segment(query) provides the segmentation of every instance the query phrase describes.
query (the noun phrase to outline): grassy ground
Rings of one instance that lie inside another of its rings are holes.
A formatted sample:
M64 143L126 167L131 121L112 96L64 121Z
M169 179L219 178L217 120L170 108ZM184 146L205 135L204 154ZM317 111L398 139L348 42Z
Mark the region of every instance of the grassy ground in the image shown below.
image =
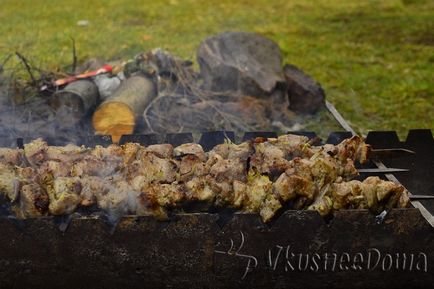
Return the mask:
M124 1L32 0L0 0L0 58L8 52L18 50L30 57L42 67L50 69L61 69L71 63L71 37L75 38L80 60L97 56L107 59L132 57L135 53L157 47L163 47L183 57L194 60L196 46L208 35L229 30L242 30L258 32L276 41L281 47L285 61L299 66L318 80L324 87L328 97L359 132L364 133L368 130L398 130L403 136L409 128L434 128L434 2L430 0L389 0L367 1L321 0L317 1L283 0L270 1L266 0L171 1ZM89 26L77 26L77 20L89 20Z

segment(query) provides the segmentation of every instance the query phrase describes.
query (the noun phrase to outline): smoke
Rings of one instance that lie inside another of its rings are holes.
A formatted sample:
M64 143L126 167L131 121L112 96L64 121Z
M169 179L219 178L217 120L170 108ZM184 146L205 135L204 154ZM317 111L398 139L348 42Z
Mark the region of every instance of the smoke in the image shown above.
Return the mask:
M127 77L138 73L145 73L157 83L158 94L146 108L134 131L135 134L155 133L160 134L189 132L196 133L226 130L241 134L250 131L271 131L279 133L301 130L311 130L322 132L327 132L340 129L323 111L311 116L297 114L288 109L288 97L284 87L277 87L271 94L263 97L243 95L240 89L233 91L217 92L206 89L203 82L203 77L194 68L191 62L176 57L160 49L156 49L147 53L140 54L125 66L124 73ZM57 77L52 73L45 72L30 65L23 65L23 60L17 57L5 57L1 63L0 76L0 136L2 136L2 146L16 146L16 138L23 138L25 143L40 136L51 145L62 145L73 143L78 145L85 144L84 139L95 134L90 120L95 107L88 109L80 121L69 126L63 120L76 113L75 107L64 106L53 108L51 99L59 89L55 87L42 93L39 89ZM32 77L28 76L30 66Z
M158 76L158 95L148 106L144 112L144 125L143 132L148 133L161 133L201 132L223 130L239 132L254 131L269 131L286 132L299 124L294 113L288 110L288 102L286 93L282 90L277 89L272 95L261 98L240 94L241 89L222 92L216 92L205 89L202 84L202 80L199 74L193 70L192 66L188 63L177 58L157 48L142 58L145 66L154 68Z
M0 56L0 126L1 146L12 147L16 147L17 143L17 139L21 138L26 142L40 137L47 141L52 145L64 145L69 143L82 144L83 136L93 135L93 131L90 123L90 115L86 113L78 123L67 127L63 121L66 115L74 114L73 108L65 106L60 109L54 109L50 101L59 88L52 86L52 81L61 76L34 67L31 62L19 54L20 57L10 54L2 59ZM44 87L49 87L45 90L40 89Z

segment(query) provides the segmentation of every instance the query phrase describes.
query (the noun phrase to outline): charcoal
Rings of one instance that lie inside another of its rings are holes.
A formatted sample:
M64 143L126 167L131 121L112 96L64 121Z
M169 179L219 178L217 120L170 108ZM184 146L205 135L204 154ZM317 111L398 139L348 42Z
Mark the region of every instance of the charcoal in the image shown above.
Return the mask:
M282 59L279 47L272 41L254 33L238 32L227 32L205 39L200 45L197 52L197 60L200 66L201 75L204 81L203 86L205 90L209 90L217 92L237 92L243 95L257 96L258 97L270 95L279 83L283 84L285 81L281 65Z
M315 80L295 66L289 64L284 67L285 77L288 85L289 107L291 110L302 113L307 113L311 114L316 112L320 108L324 106L325 98L325 94L321 86Z

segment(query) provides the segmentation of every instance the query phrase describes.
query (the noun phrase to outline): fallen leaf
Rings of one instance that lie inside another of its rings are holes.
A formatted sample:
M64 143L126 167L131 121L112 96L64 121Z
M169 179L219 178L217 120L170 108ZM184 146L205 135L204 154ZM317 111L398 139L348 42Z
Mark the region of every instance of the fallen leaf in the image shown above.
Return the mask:
M149 35L146 34L142 36L142 38L144 41L148 41L152 39L152 37L153 36Z

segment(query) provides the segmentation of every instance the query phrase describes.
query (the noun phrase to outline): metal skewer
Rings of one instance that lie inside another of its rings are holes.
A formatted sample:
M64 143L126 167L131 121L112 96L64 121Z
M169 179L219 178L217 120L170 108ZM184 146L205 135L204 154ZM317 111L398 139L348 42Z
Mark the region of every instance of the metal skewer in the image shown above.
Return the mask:
M422 215L430 225L434 228L434 217L425 207L422 203L418 201L417 194L415 200L411 197L414 196L409 192L410 199L412 199L411 204L420 211ZM331 112L334 117L345 130L351 132L353 136L357 134L355 132L351 127L330 102L326 101L326 105L327 109ZM400 184L399 180L392 174L388 173L384 175L388 180L392 181L398 184ZM387 169L387 167L379 160L372 159L373 163L380 169ZM381 214L377 216L376 221L381 223L387 215L387 211L385 209Z
M409 169L395 168L389 168L385 167L387 168L374 168L358 169L358 172L361 173L388 173L401 172L405 172L409 171Z
M434 196L432 195L409 195L409 198L412 200L417 200L430 199L434 199Z
M388 158L397 158L402 157L409 154L415 154L415 152L407 149L401 148L393 148L391 149L372 149L369 153L369 158L381 159Z

